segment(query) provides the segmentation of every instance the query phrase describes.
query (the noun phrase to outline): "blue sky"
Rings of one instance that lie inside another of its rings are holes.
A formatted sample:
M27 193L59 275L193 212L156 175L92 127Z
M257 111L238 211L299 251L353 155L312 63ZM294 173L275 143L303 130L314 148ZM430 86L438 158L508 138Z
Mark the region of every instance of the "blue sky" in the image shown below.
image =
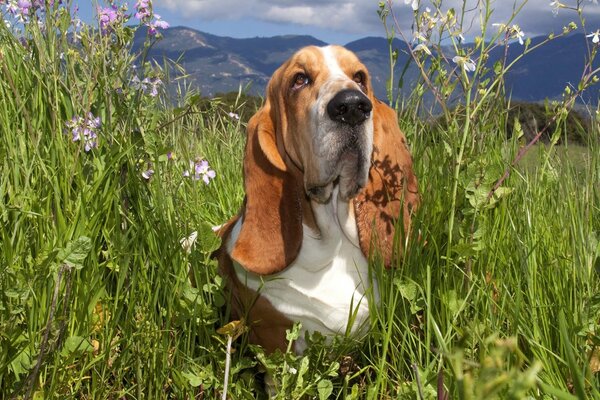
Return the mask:
M242 38L247 37L293 34L307 34L329 43L345 44L353 40L367 36L386 36L377 14L378 0L280 0L276 1L260 0L154 0L154 11L173 26L182 25L216 35ZM561 8L556 15L552 12L551 0L528 0L515 22L519 24L528 37L558 31L576 17L576 13ZM393 2L396 16L402 29L410 36L410 25L413 15L411 6L403 0ZM580 0L584 4L588 33L600 28L600 6L593 0ZM493 5L494 9L493 22L506 22L511 14L515 3L511 0L494 0ZM92 21L96 0L73 0L79 6L82 19L87 22ZM463 0L444 0L442 9L447 9L453 6L458 8ZM476 22L466 33L466 38L471 38L478 33ZM578 0L560 0L567 6L574 6ZM467 0L467 9L472 4L476 4L478 0ZM427 7L428 0L421 0L421 8ZM135 0L129 1L130 11L134 9ZM476 20L477 16L476 11L469 14Z

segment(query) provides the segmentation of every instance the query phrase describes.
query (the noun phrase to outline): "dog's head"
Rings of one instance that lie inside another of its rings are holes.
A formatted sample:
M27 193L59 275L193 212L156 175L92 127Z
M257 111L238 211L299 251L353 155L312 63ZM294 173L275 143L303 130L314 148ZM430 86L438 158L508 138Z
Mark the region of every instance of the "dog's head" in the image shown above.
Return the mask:
M352 52L338 46L308 47L299 51L275 72L268 86L267 106L273 118L275 139L283 162L292 163L303 172L304 188L307 195L319 202L326 202L330 198L333 184L339 181L341 198L348 200L353 197L366 185L372 149L373 133L373 103L371 83L367 69Z
M380 237L383 232L392 246L394 221L399 217L402 198L403 178L410 178L408 188L416 193L416 181L412 172L411 160L398 127L395 113L374 97L369 73L354 53L338 46L317 47L311 46L299 50L274 73L268 85L265 105L249 120L244 165L244 185L246 193L241 228L231 256L248 270L262 275L281 271L296 258L302 242L302 208L308 198L320 203L330 202L333 186L339 184L339 195L342 201L356 201L357 222L362 250L368 255L371 248L371 233L374 228ZM382 233L378 226L377 218L385 217L386 222ZM394 175L386 178L380 175L388 173Z

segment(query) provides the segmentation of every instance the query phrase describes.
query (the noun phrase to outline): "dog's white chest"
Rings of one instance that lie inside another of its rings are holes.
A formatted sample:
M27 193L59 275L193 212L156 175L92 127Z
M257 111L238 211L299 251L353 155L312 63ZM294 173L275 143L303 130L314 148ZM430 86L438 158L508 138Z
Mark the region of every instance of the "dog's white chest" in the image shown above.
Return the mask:
M309 228L304 225L302 246L296 260L280 273L264 277L249 272L234 262L236 274L241 283L256 291L269 300L273 306L291 320L302 324L301 339L305 331L313 332L318 331L326 335L353 333L360 331L367 321L369 313L368 290L372 287L377 294L374 277L369 277L367 260L359 248L358 235L353 210L349 207L349 203L337 200L337 190L334 190L332 200L327 204L313 203L313 213L322 233L318 236ZM242 221L238 220L228 244L228 250L232 249L239 232ZM304 341L300 340L296 345L296 350L300 352L304 350ZM354 322L348 327L349 320Z

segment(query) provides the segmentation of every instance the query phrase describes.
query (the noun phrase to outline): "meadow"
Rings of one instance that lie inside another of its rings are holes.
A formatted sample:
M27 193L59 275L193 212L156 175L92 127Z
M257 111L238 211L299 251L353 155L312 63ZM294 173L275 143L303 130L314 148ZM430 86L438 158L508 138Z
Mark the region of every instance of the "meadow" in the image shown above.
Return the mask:
M578 93L594 82L594 70L561 100L545 104L553 125L545 145L525 141L518 123L510 120L502 84L503 66L487 73L479 60L493 47L519 38L519 31L507 24L492 40L462 47L455 34L449 38L462 58L452 62L422 63L429 54L416 50L414 62L428 69L411 94L396 102L399 122L411 145L423 203L413 221L418 238L407 239L407 250L391 271L373 260L370 268L380 283L380 304L372 309L370 333L359 341L341 337L332 344L315 334L305 355L289 352L266 356L262 349L248 344L241 325L232 345L231 364L226 367L229 313L229 295L210 255L220 244L211 229L236 213L243 199L241 164L245 123L255 110L239 95L234 101L206 100L189 87L184 71L170 60L158 65L129 50L135 28L148 30L147 50L165 28L140 1L136 10L104 9L96 28L79 24L67 6L50 1L34 3L23 23L0 27L0 399L215 399L226 393L230 399L264 398L263 371L270 372L280 399L600 399L600 161L597 110L592 107L585 145L569 143L567 117ZM435 118L428 118L421 100L425 91L442 100ZM1 5L4 19L14 21L21 11ZM394 10L384 2L379 14L389 25ZM452 93L461 95L461 106L447 107ZM454 33L449 12L443 29ZM292 342L299 335L295 329L287 335Z

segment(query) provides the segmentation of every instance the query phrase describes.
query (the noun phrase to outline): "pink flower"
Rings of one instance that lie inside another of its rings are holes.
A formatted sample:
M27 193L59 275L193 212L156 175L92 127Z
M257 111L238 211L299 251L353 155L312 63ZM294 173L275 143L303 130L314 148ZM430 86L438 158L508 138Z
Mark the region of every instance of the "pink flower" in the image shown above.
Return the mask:
M190 166L193 172L192 176L189 170L184 171L183 176L186 177L190 177L194 180L202 180L208 185L212 179L216 178L216 172L210 168L208 161L202 159L198 159L194 162L190 161Z
M148 28L148 34L151 36L155 36L159 34L158 29L166 29L170 26L168 22L161 20L161 16L157 14L154 14L155 21L147 22L146 25Z
M145 22L152 17L151 2L150 0L138 0L135 5L135 7L137 11L135 15L136 18L141 20Z
M124 16L120 10L115 6L103 8L99 7L97 9L101 32L105 35L111 33L117 24L118 24L124 20Z

